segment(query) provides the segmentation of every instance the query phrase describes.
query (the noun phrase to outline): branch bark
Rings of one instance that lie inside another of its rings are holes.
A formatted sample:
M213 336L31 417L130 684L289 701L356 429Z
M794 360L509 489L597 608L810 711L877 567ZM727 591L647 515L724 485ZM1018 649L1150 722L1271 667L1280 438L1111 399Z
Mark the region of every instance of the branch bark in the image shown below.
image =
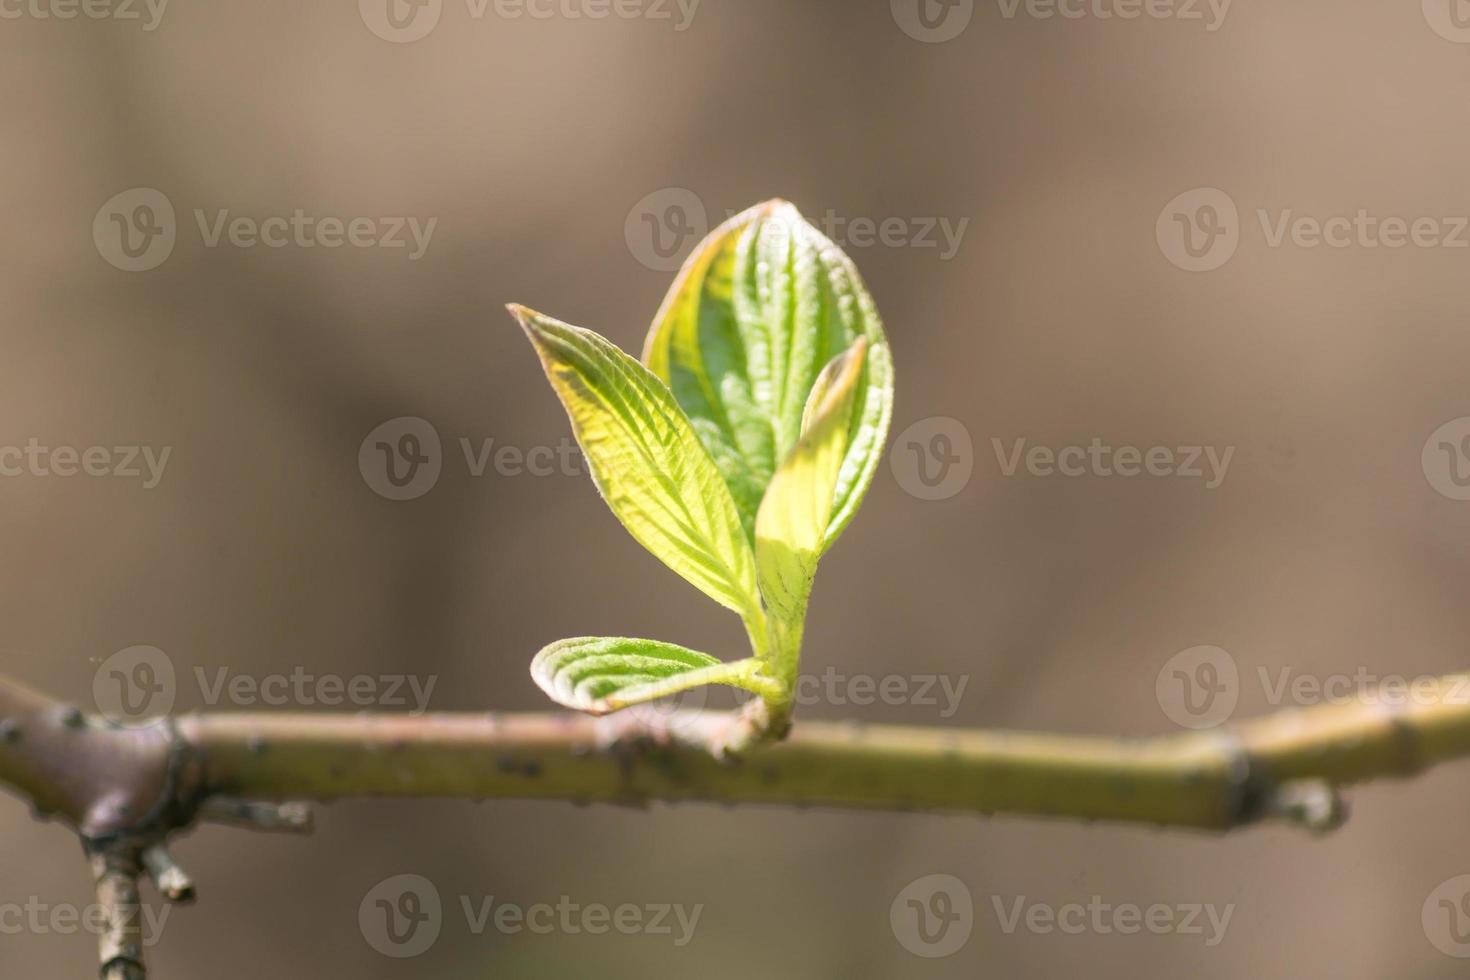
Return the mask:
M1379 777L1410 777L1433 765L1470 755L1470 675L1451 675L1415 689L1412 701L1392 703L1386 698L1288 711L1227 728L1136 739L804 722L781 741L753 745L736 759L724 753L751 721L747 713L677 713L652 719L628 713L602 718L565 714L328 715L252 713L188 715L137 728L113 726L0 678L0 783L75 827L94 863L106 906L126 906L145 870L172 900L192 899L194 885L164 850L169 837L203 820L274 831L309 831L307 802L371 797L533 798L639 806L686 801L1021 815L1126 822L1221 832L1271 819L1289 820L1315 831L1331 830L1346 817L1339 789ZM103 941L104 967L117 976L142 977L142 963L122 926Z
M740 760L723 761L709 750L734 716L721 713L671 717L656 726L615 716L603 719L551 714L400 717L236 714L183 718L179 730L204 754L210 787L233 796L330 800L364 796L558 799L643 806L653 802L703 801L882 810L923 810L1103 820L1224 831L1278 816L1321 831L1341 822L1337 788L1380 777L1412 775L1435 763L1470 755L1470 705L1447 695L1466 687L1466 677L1441 679L1427 702L1399 707L1364 702L1291 711L1229 729L1132 739L803 722L782 742L757 746Z

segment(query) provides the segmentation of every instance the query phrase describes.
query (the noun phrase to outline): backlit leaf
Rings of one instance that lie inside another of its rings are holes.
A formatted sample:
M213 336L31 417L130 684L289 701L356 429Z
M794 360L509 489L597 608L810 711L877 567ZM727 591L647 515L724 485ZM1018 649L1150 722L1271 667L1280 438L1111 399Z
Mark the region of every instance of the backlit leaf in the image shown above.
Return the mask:
M542 649L532 661L532 678L553 700L564 706L595 714L603 714L638 703L654 700L702 685L723 684L765 694L773 691L773 682L761 675L755 659L724 663L709 655L671 644L642 639L585 637L561 640Z
M868 341L859 337L849 350L833 359L817 378L804 411L800 438L773 478L761 506L756 523L756 549L758 581L765 602L774 615L788 623L798 623L804 615L816 568L826 543L826 534L831 522L840 471L847 451L857 385L863 370Z
M539 355L548 378L565 407L576 436L588 460L595 483L612 510L634 538L668 566L718 602L754 622L760 618L752 548L726 484L668 388L637 361L594 332L562 323L520 307L511 307Z
M694 250L657 315L645 346L644 361L673 391L729 487L748 535L754 537L756 516L771 479L800 436L803 411L820 369L862 336L871 348L855 391L847 443L834 494L835 503L823 545L829 547L853 517L873 477L883 449L892 406L892 366L880 318L851 260L784 201L772 201L741 213L720 226Z

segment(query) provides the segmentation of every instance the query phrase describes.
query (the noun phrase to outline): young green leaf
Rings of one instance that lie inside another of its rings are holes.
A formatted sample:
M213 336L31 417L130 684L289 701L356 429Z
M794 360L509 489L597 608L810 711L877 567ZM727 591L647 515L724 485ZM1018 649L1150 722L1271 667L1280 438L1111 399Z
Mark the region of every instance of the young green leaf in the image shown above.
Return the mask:
M727 664L708 655L671 644L642 639L585 637L561 640L542 649L533 660L531 671L534 680L548 696L563 706L595 714L603 714L635 704L672 695L691 688L713 684L730 685L760 694L773 694L775 683L761 674L754 658Z
M817 564L826 543L840 470L848 448L854 402L867 351L867 339L859 337L848 350L832 360L816 379L804 409L800 440L773 477L759 511L756 524L756 551L758 583L769 610L785 624L798 624L803 619Z
M824 534L824 547L830 546L852 518L873 477L883 449L892 406L892 367L880 318L851 260L786 202L772 200L731 218L698 246L682 270L654 322L645 346L644 362L671 388L729 487L747 533L754 537L755 519L771 479L800 436L803 410L820 368L861 336L871 347L863 374L857 385L846 450L835 486L833 514Z
M550 383L565 406L575 434L589 462L594 481L610 507L634 538L671 568L715 600L753 623L761 620L752 549L729 491L698 437L666 386L635 360L596 333L548 318L520 306L511 307L539 355Z

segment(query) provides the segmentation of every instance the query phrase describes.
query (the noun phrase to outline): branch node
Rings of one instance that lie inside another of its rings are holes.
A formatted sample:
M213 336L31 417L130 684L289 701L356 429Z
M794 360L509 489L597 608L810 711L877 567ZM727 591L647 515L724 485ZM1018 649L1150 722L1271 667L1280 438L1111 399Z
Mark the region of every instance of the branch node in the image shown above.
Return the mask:
M1271 797L1268 806L1268 815L1295 823L1315 834L1324 834L1340 828L1346 821L1349 811L1348 805L1336 788L1324 780L1302 780L1288 783L1277 788Z
M207 799L200 805L199 816L204 821L235 826L258 831L309 834L313 829L313 817L309 805L299 802L273 803L245 801L226 797L215 796Z

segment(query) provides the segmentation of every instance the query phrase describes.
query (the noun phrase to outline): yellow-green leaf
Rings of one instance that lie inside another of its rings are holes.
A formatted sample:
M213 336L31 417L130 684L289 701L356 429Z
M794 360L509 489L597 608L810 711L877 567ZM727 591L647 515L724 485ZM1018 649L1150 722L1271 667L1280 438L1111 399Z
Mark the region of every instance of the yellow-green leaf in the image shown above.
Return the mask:
M821 366L863 336L872 347L856 391L846 451L834 493L836 504L825 536L828 547L852 519L880 460L891 412L893 377L880 317L851 260L785 201L771 201L747 210L721 225L692 252L656 317L645 346L644 361L670 387L729 486L747 533L753 535L756 513L779 464L792 451L800 434L803 409Z
M758 582L767 607L784 623L799 623L804 614L818 560L827 544L839 478L848 447L856 391L863 372L868 345L865 338L858 338L846 352L837 356L817 376L803 411L800 438L771 481L756 521L756 554Z
M575 434L589 462L594 482L614 513L636 540L672 569L716 601L744 616L749 624L760 619L752 549L727 486L669 389L639 362L596 333L551 319L520 306L511 306L538 354L550 382L566 409Z
M534 681L551 699L564 706L594 714L603 714L635 704L666 697L701 685L723 684L763 694L773 693L775 683L762 675L754 658L726 664L704 653L653 640L622 638L583 637L561 640L542 649L532 661L531 672Z

